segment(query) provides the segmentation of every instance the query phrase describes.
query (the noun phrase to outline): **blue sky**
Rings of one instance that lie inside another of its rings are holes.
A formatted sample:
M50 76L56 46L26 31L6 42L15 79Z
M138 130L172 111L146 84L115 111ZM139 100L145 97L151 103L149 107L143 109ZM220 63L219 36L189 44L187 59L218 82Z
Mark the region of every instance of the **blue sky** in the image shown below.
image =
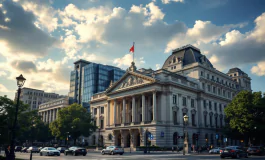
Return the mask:
M58 0L0 0L0 95L6 95L13 99L16 88L15 77L21 74L25 76L27 80L24 86L67 95L69 88L69 75L73 67L73 62L81 58L89 61L116 66L126 69L130 64L132 57L128 50L135 41L135 59L137 68L146 68L159 69L170 54L171 50L187 44L191 44L201 49L202 53L210 60L216 69L226 73L230 67L238 67L248 74L252 79L252 90L265 92L265 7L265 1L261 0L147 0Z

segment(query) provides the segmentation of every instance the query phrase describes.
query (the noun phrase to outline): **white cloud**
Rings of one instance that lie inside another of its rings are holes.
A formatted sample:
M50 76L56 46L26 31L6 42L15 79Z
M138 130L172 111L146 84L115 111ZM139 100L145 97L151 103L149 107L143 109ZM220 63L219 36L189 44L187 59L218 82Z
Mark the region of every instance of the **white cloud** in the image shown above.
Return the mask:
M0 78L2 76L6 76L8 74L4 71L0 71Z
M156 70L157 70L161 69L161 65L160 64L156 64Z
M179 2L184 3L184 0L161 0L163 4L169 4L171 2Z
M150 10L149 15L148 21L144 24L147 25L151 25L157 21L159 20L163 20L163 19L165 15L159 7L154 4L154 2L152 2L146 5L146 7Z
M122 58L118 58L114 59L113 63L116 64L117 64L118 67L126 66L130 66L132 61L133 61L133 57L132 54L128 54L124 55Z
M226 33L225 38L225 40L221 41L220 44L222 46L232 44L236 42L238 42L244 38L244 35L240 33L240 32L236 30L232 30L231 32Z
M257 75L260 76L265 76L265 61L261 61L263 62L258 62L257 65L252 67L251 70L252 73Z
M9 90L2 84L0 84L0 91L5 93L8 92L13 92Z

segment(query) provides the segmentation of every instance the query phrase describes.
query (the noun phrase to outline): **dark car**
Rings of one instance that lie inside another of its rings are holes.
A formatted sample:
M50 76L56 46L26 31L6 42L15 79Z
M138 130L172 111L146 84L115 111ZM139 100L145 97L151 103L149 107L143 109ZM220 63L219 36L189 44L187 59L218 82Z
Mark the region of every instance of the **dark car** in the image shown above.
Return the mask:
M74 147L70 147L70 148L65 150L64 152L65 156L69 155L78 156L76 155L81 155L86 156L87 152L85 148L79 147L72 146Z
M64 147L58 147L57 150L61 153L65 153L63 152L67 149Z
M16 146L14 151L16 152L20 152L22 150L22 146Z
M264 153L264 148L259 146L254 146L250 147L247 149L248 155L263 155Z
M60 156L60 152L55 148L51 147L46 147L42 149L41 148L40 155L41 156L45 155L50 156L55 155Z
M28 147L23 147L20 152L25 152L23 153L27 152Z
M227 146L229 147L222 148L220 151L220 158L230 157L235 158L242 158L240 157L248 158L248 153L245 151L239 146Z

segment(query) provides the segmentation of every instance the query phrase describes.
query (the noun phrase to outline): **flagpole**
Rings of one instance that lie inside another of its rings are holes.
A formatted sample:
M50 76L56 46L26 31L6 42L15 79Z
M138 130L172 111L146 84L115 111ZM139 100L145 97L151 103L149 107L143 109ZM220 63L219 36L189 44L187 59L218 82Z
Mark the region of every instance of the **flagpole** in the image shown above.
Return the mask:
M133 42L134 51L135 51L135 42ZM134 52L133 53L133 63L134 61Z

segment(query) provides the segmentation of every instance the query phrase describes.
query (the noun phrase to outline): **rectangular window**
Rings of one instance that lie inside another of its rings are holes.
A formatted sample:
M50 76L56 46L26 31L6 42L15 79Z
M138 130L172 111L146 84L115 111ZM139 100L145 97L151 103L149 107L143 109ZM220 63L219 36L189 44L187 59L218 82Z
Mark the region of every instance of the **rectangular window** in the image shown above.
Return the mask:
M207 78L208 80L210 76L208 75L210 74L207 74Z
M208 92L212 91L211 90L211 86L209 84L208 86Z
M207 126L207 115L204 115L204 124L206 128Z
M217 92L216 91L216 87L213 87L213 93Z
M211 111L212 108L212 104L210 100L209 102L209 108Z
M183 102L183 106L186 106L186 97L184 97L182 98Z
M220 119L220 128L222 128L222 116Z
M204 91L205 87L205 84L203 82L202 84L202 88Z
M225 90L223 90L223 94L224 98L226 95L225 94Z
M203 101L204 105L204 109L206 109L206 100Z
M214 110L217 111L217 103L214 103Z
M217 76L217 82L219 82L219 78Z
M195 114L192 114L192 126L193 126L197 125L195 123Z
M94 108L94 115L97 115L97 108Z
M191 99L191 107L195 107L194 104L194 99Z
M100 122L100 128L103 129L104 127L104 119L101 119Z
M101 114L104 114L104 107L101 107Z
M215 125L217 129L218 120L217 116L216 118L215 116Z
M177 96L175 95L173 95L173 104L176 104L177 102Z
M221 95L221 91L219 87L218 90L218 95Z
M219 109L220 113L222 110L222 106L223 105L219 104Z
M212 126L212 116L210 114L210 126Z
M201 71L201 76L204 76L203 71Z
M212 80L214 80L214 76L212 76Z

